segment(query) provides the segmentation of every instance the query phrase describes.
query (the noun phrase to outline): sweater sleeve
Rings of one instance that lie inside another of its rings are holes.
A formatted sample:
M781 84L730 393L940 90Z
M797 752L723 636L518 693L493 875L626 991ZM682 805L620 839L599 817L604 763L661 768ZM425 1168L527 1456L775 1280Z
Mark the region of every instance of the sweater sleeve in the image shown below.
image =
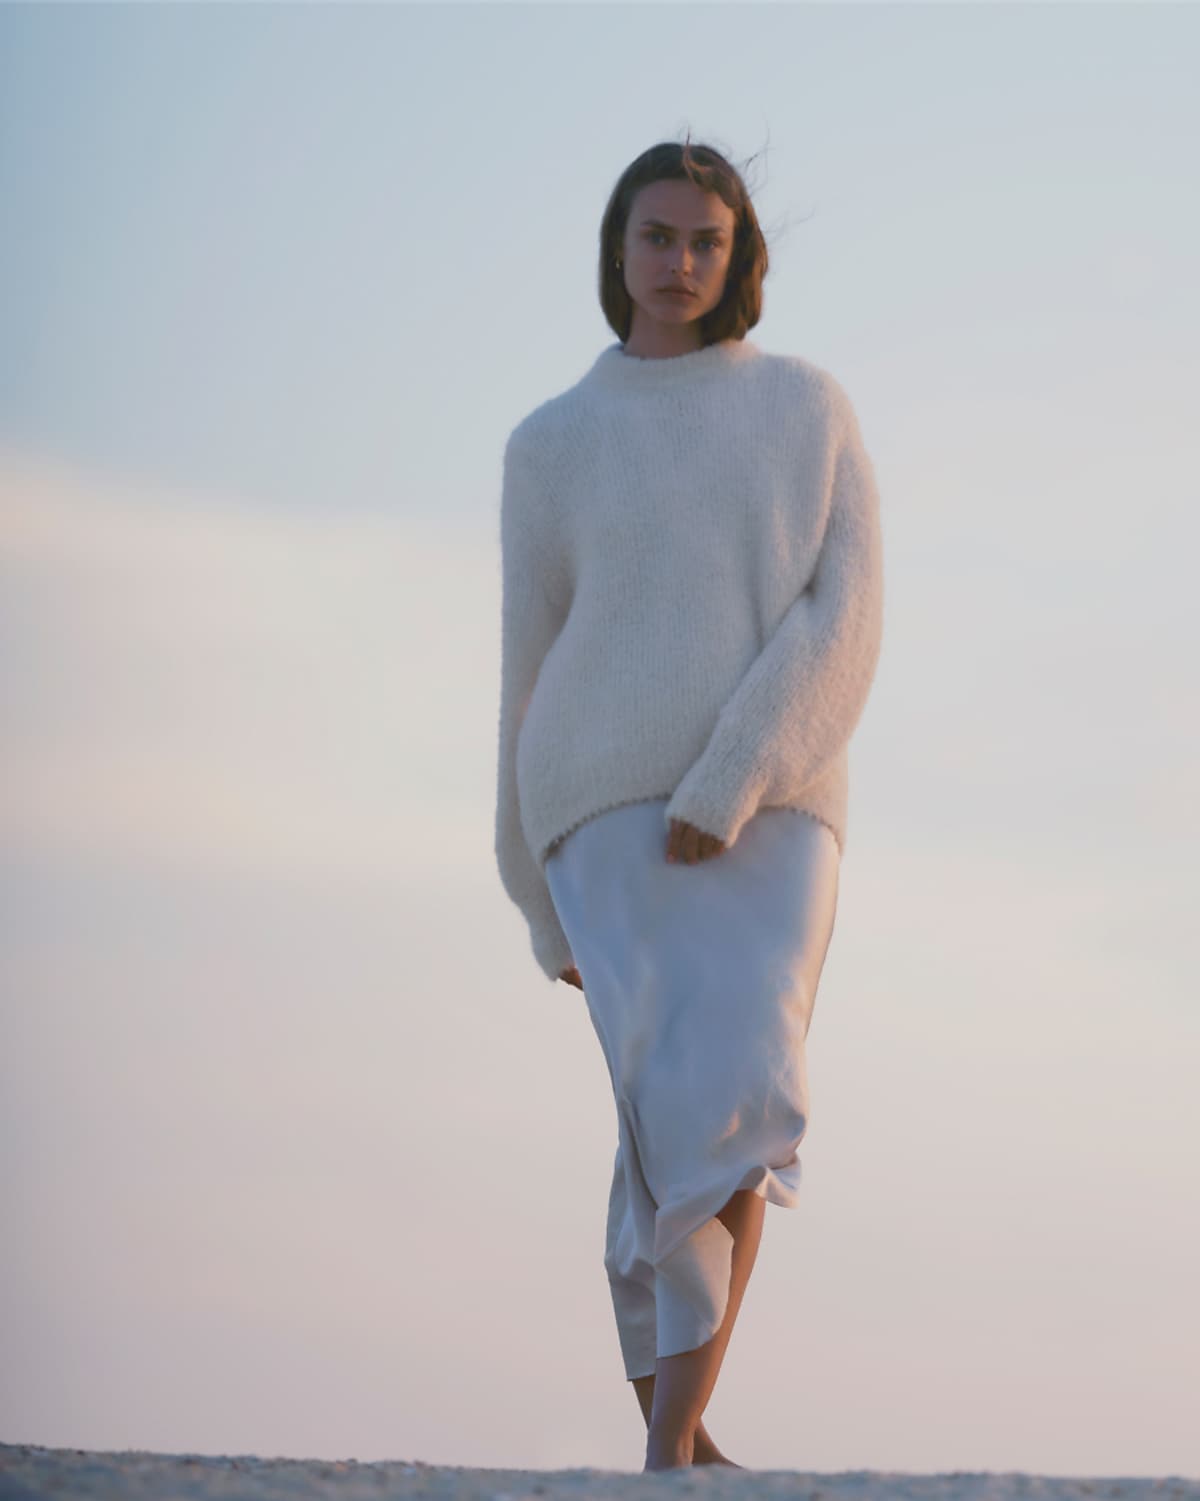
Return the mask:
M846 746L863 712L880 651L882 627L882 545L876 480L853 407L839 386L835 386L836 437L829 511L819 554L811 576L723 707L705 749L683 777L664 812L664 820L682 819L732 845L745 822L762 806L783 803L826 770Z
M502 885L528 922L534 959L552 982L575 963L542 870L529 848L522 829L516 769L518 737L542 662L560 629L566 612L552 602L539 534L547 519L527 444L516 429L510 436L504 454L500 526L502 565L501 670L495 852Z

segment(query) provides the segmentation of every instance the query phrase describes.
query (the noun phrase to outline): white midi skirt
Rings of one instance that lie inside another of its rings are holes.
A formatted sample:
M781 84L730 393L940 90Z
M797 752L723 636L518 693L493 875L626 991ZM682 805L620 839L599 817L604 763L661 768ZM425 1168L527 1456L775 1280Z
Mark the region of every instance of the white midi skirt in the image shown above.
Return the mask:
M705 861L667 863L666 797L610 809L579 826L549 855L544 872L582 982L584 996L611 1075L619 1133L610 1193L604 1258L627 1379L652 1374L656 1358L695 1349L713 1337L726 1315L734 1239L715 1214L742 1188L784 1207L796 1206L802 1167L797 1152L810 1116L805 1043L835 916L840 858L830 828L804 812L781 808L759 809L729 848Z

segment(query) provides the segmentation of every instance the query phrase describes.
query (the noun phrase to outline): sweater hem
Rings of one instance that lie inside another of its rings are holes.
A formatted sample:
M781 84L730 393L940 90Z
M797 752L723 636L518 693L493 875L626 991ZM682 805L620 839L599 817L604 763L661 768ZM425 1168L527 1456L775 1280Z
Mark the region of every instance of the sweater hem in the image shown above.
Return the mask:
M621 807L630 806L638 803L664 800L669 802L674 793L660 792L640 795L611 802L590 811L556 835L539 851L538 860L543 873L548 859L569 836L582 826L603 814ZM810 818L829 830L834 839L840 860L843 856L844 842L838 827L833 820L808 808L790 804L762 804L755 812L764 811L768 808L776 808Z
M637 803L671 799L672 793L668 791L640 795L607 803L590 811L556 835L539 851L538 860L543 870L549 857L569 836L586 823L599 816L620 807L629 806Z
M809 818L821 824L831 832L835 841L840 859L843 853L843 839L838 829L831 820L816 813L810 809L786 804L765 806L777 806L786 811L792 812Z

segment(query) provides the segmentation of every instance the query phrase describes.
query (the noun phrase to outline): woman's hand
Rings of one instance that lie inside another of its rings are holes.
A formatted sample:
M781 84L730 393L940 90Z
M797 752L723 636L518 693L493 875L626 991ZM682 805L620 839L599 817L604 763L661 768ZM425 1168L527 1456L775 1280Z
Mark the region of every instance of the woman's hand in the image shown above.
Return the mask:
M709 834L682 820L671 819L667 845L666 858L669 863L680 859L689 864L711 858L727 849L725 843L715 836Z
M582 990L583 988L582 981L577 967L573 966L563 970L560 974L559 979L564 980Z

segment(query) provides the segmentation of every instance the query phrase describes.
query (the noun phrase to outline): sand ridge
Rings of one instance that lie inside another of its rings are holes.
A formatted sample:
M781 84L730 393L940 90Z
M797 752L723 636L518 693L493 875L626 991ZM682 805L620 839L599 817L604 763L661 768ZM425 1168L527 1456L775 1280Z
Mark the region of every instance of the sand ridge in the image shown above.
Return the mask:
M675 1494L720 1498L767 1497L790 1501L1119 1501L1200 1501L1200 1480L1182 1477L1050 1477L1017 1472L954 1472L927 1475L904 1472L856 1471L828 1473L698 1466L652 1474L587 1467L551 1471L472 1468L401 1459L375 1462L117 1451L94 1451L0 1442L0 1501L31 1501L34 1497L87 1498L109 1501L296 1501L317 1497L338 1501L403 1501L417 1497L437 1501L609 1501L639 1501Z

